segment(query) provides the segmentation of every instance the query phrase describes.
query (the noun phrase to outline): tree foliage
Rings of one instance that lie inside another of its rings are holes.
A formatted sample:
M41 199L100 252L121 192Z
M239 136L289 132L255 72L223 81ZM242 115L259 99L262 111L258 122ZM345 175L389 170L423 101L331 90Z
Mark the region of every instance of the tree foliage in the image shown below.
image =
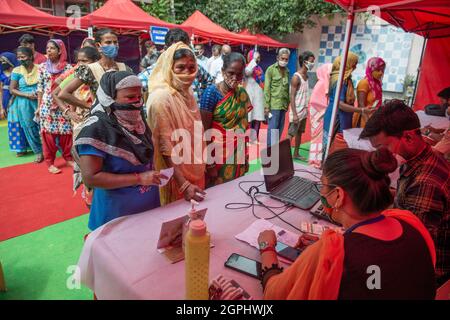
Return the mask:
M151 4L145 4L141 3L141 7L150 14L166 21L181 23L187 19L195 10L199 10L216 23L232 31L239 31L244 29L248 29L254 32L281 36L302 30L306 27L310 27L315 25L311 17L314 15L322 15L341 12L337 6L325 2L321 0L226 0L222 1L212 0L173 0L175 11L175 21L173 21L171 14L171 0L153 0Z

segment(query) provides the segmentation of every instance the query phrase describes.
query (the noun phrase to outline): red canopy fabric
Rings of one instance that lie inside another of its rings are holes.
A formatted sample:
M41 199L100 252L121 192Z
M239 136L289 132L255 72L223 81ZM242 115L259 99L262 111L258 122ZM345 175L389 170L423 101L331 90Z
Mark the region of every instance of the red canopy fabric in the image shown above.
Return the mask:
M292 48L296 48L298 47L294 44L283 43L273 39L263 34L256 34L254 35L257 39L257 40L256 44L260 46L273 47L278 47L280 48L285 47ZM253 35L248 29L244 29L239 34L243 35L254 36Z
M349 11L352 4L354 5L353 10L360 11L364 11L371 6L378 6L381 10L381 18L393 25L399 27L408 32L412 32L427 38L437 38L450 36L450 1L448 0L373 0L324 0L328 2L337 4L347 11Z
M173 28L177 27L177 25L166 22L149 15L130 0L108 0L105 4L95 11L81 18L83 27L97 26L98 27L106 27L119 29L136 30L148 30L150 26L155 26Z
M0 0L0 25L4 25L12 27L25 27L29 26L50 27L67 28L67 19L64 17L57 17L43 12L20 0Z
M257 43L257 38L253 36L237 34L227 30L219 25L216 24L207 17L197 10L185 21L180 26L187 28L196 36L204 38L213 41L217 43L226 44L248 44L253 45Z
M428 104L435 103L439 103L439 99L437 96L438 92L447 87L450 87L450 78L447 73L450 69L450 42L448 38L444 39L430 39L427 41L425 54L422 62L420 76L416 96L413 107L416 110L421 110Z

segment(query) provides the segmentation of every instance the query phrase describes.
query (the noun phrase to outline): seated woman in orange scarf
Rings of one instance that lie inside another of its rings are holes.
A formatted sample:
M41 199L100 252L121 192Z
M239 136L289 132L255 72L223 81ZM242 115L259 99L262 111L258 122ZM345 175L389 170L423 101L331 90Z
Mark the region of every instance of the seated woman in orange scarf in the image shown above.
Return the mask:
M390 181L388 174L396 169L397 165L395 157L385 149L372 152L352 149L343 149L331 154L325 162L320 188L323 204L332 219L341 223L346 230L344 234L329 230L324 233L318 241L305 249L293 264L284 271L279 268L275 251L276 237L273 231L264 231L258 238L262 252L264 299L351 299L435 299L435 283L434 268L436 260L435 247L428 231L417 217L410 212L397 209L387 209L394 201L389 189Z
M157 171L172 167L174 168L174 178L165 186L160 188L160 197L161 205L165 205L182 198L188 201L192 199L199 201L203 200L205 180L205 164L203 160L203 153L205 145L203 138L203 127L199 109L195 100L191 86L196 77L198 68L193 51L185 43L179 42L169 47L159 58L149 80L149 96L147 102L148 115L147 120L153 134L153 141L155 149L155 166Z
M209 187L233 180L242 176L248 171L248 148L247 143L249 139L245 134L248 128L248 113L250 110L250 99L245 89L239 85L244 77L245 63L245 58L239 53L234 52L222 58L224 59L222 71L224 80L217 84L213 84L206 89L201 98L201 112L203 123L205 130L211 130L212 141L209 146L213 159L208 159L207 174L207 185Z

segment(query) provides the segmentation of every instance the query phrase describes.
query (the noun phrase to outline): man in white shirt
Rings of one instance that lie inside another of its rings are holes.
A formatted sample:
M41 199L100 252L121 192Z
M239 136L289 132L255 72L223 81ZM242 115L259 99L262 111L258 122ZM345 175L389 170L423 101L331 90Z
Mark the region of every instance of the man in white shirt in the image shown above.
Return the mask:
M222 71L223 65L223 61L222 57L227 55L231 53L232 51L231 47L228 45L223 45L222 47L220 59L215 60L211 65L210 71L211 77L212 75L215 79L215 83L219 83L223 81Z
M211 72L210 67L211 69L211 64L216 60L220 58L221 50L221 45L220 45L217 44L212 47L212 56L208 59L207 64L206 70L210 73Z

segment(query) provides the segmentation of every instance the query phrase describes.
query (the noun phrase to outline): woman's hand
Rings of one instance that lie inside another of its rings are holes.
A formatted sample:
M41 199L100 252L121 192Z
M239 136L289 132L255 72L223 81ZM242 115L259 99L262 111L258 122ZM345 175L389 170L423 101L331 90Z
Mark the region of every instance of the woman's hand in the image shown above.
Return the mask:
M211 164L210 168L208 165L207 170L207 178L209 182L214 182L218 176L218 172L216 166L214 165L213 167Z
M300 236L298 241L296 245L296 248L303 249L311 245L320 239L318 238L320 237L310 234L305 233Z
M194 200L198 202L200 202L204 200L204 197L197 195L197 193L201 193L199 194L203 195L207 194L199 187L193 184L191 184L184 192L184 197L186 201Z
M168 177L162 174L157 171L148 171L146 172L140 173L138 174L139 180L139 184L145 186L156 185L160 185L161 183L161 179L169 180L168 179Z
M37 100L37 96L35 92L34 92L30 94L28 94L27 98L30 100Z
M262 232L261 232L258 237L258 243L266 242L268 243L270 247L275 247L277 243L277 240L275 232L272 230L266 230Z
M67 116L68 118L76 123L80 123L82 120L82 119L76 112L72 111L68 111L67 114Z

